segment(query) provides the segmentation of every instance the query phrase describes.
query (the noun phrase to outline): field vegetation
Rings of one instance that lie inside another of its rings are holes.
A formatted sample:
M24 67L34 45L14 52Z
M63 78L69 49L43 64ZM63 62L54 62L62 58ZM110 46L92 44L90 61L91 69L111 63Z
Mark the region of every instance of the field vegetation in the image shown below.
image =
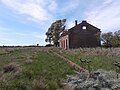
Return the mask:
M52 52L56 52L60 55L74 62L87 69L88 69L88 65L86 64L81 64L80 60L79 59L85 60L89 60L93 61L90 64L90 70L93 71L99 69L112 70L116 70L116 67L113 65L114 61L120 61L119 56L120 58L120 48L107 48L109 49L103 48L85 48L73 49L65 50L60 48L56 48L38 47L21 47L17 48L0 48L0 84L1 82L3 86L8 86L19 85L20 88L22 88L22 90L46 90L57 90L63 87L62 83L66 80L66 75L69 75L74 74L74 70L61 58L53 54Z

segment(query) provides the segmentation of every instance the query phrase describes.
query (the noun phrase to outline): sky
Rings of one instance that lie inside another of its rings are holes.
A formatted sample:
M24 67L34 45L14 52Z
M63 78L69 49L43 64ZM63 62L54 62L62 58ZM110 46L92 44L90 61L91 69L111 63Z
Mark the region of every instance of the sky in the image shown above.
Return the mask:
M111 32L117 31L120 30L120 0L0 0L0 46L6 45L8 46L12 46L23 45L21 46L28 45L36 45L38 44L42 46L46 45L45 38L46 38L45 34L52 23L57 20L62 19L67 19L66 24L66 29L68 29L74 26L75 24L75 20L77 20L79 24L80 22L81 24L82 20L87 20L87 22L101 29L102 33Z

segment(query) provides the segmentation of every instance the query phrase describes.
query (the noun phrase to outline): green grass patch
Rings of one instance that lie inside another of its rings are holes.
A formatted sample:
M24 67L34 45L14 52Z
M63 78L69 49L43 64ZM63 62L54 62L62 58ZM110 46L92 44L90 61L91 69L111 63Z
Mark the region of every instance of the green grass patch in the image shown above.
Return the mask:
M59 88L60 83L64 81L62 80L65 80L67 74L73 74L73 70L70 68L68 64L64 62L65 61L53 54L47 52L50 51L46 49L48 48L43 49L43 48L30 48L26 49L15 49L12 53L0 56L2 58L1 61L3 63L0 63L2 66L0 67L1 73L1 82L7 83L8 85L10 84L14 85L16 83L21 83L23 88L25 88L24 87L29 89L40 88L39 86L41 86L41 82L38 82L42 80L42 84L44 87L45 85L48 90L56 90L56 88ZM14 72L3 73L3 68L8 64L13 62L17 63L19 66L19 70L17 72L13 73ZM24 62L28 59L29 61L29 59L33 61L29 64L28 64Z

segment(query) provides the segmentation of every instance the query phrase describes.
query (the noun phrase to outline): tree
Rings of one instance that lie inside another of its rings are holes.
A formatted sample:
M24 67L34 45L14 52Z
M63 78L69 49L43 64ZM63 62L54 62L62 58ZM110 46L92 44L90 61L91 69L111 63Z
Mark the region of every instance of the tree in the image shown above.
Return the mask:
M95 35L96 38L99 45L100 46L101 45L101 41L100 36L101 32L97 32Z
M59 37L60 39L60 35L64 30L65 32L65 25L66 19L62 19L64 20L57 20L51 24L50 28L49 26L47 33L46 31L46 35L47 37L45 41L50 43L50 45L52 41L56 47L57 45L58 47L59 42L58 44Z
M112 38L113 40L113 33L111 32L107 32L109 33L104 33L101 35L101 39L103 42L103 43L106 47L110 47L112 43L111 42Z
M114 33L114 37L115 47L116 47L120 46L120 30L119 30L115 32Z
M113 33L115 34L111 33L113 32L103 33L101 37L101 38L104 43L105 46L108 47L110 46L115 47L119 47L120 45L120 30L117 31Z

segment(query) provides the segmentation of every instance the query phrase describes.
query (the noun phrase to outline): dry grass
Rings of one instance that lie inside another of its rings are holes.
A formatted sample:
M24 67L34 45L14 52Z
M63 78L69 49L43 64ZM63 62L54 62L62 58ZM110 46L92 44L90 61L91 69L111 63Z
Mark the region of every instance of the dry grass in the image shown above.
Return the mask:
M6 73L13 72L14 73L18 71L19 69L19 65L15 63L11 63L9 64L5 66L4 65L3 72Z
M28 90L47 90L47 86L44 82L43 80L33 80L32 85L28 87Z
M30 59L28 60L27 61L26 59L25 64L32 64L33 61Z
M69 86L67 85L63 87L63 90L74 90Z
M94 55L98 55L109 56L115 56L120 57L120 48L103 48L97 47L99 48L86 48L72 49L68 50L69 53L76 53L78 52L87 53L85 54L89 53Z

